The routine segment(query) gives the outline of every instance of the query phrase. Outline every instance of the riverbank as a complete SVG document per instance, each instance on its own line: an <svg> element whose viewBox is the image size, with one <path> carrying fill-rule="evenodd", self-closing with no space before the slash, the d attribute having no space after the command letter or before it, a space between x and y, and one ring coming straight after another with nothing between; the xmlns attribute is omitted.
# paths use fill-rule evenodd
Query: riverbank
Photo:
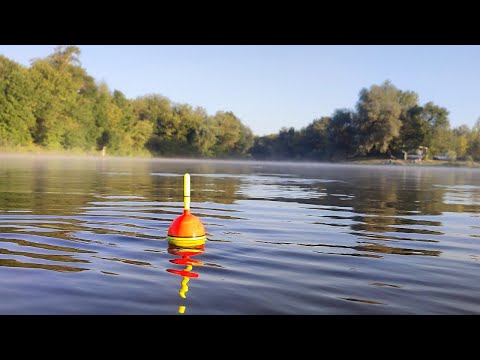
<svg viewBox="0 0 480 360"><path fill-rule="evenodd" d="M454 167L461 167L480 168L480 162L470 161L456 161L434 160L424 160L420 161L416 160L402 160L394 159L396 160L382 159L373 159L362 159L352 160L348 162L355 164L376 165L389 165L412 166L431 166Z"/></svg>
<svg viewBox="0 0 480 360"><path fill-rule="evenodd" d="M42 156L81 157L102 157L102 150L94 151L87 151L80 149L71 149L67 150L63 149L47 149L43 147L35 145L29 145L31 146L4 147L0 147L0 155L3 156L27 155ZM115 157L138 158L152 158L153 156L146 150L115 155L110 155L107 150L104 157Z"/></svg>
<svg viewBox="0 0 480 360"><path fill-rule="evenodd" d="M64 150L54 150L41 147L31 146L33 147L22 147L5 149L0 147L0 157L32 156L51 157L57 157L88 158L131 159L142 159L146 160L151 159L174 160L188 160L229 162L231 161L254 162L270 162L274 163L279 162L284 162L288 163L293 162L298 163L339 164L346 165L350 164L357 165L380 165L403 166L414 166L453 167L480 168L480 162L476 161L456 161L434 160L425 160L421 161L415 160L403 160L397 159L393 160L381 158L362 158L345 161L327 162L304 160L257 160L250 158L241 159L209 158L169 157L156 157L145 151L133 154L117 155L109 155L108 153L103 157L101 151Z"/></svg>

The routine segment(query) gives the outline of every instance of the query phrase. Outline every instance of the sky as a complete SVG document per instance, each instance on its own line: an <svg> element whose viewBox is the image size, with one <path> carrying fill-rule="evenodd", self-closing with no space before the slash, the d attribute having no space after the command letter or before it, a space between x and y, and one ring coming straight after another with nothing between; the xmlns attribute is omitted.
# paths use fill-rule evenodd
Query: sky
<svg viewBox="0 0 480 360"><path fill-rule="evenodd" d="M205 108L211 116L218 111L231 111L259 136L278 132L282 127L294 127L300 129L321 116L331 116L336 108L355 108L360 89L389 80L400 90L412 90L418 93L421 105L430 101L449 110L452 128L466 123L470 128L480 116L480 46L380 45L301 45L181 45L77 45L81 51L80 59L82 67L98 81L105 81L111 90L118 89L129 98L155 93L162 95L177 103L184 103ZM55 45L0 45L0 54L29 67L31 59L45 57L53 52Z"/></svg>

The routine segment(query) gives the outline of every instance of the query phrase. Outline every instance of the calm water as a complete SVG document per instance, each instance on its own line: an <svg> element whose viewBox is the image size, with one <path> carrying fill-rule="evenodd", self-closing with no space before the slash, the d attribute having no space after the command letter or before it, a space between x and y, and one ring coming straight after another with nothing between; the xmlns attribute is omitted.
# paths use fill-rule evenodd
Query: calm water
<svg viewBox="0 0 480 360"><path fill-rule="evenodd" d="M468 169L382 166L362 166L145 160L36 158L0 157L0 314L177 314L181 306L187 314L480 314L480 171ZM169 249L165 239L169 225L182 211L182 174L189 171L192 181L192 212L204 221L208 238L204 250L186 253L179 249Z"/></svg>

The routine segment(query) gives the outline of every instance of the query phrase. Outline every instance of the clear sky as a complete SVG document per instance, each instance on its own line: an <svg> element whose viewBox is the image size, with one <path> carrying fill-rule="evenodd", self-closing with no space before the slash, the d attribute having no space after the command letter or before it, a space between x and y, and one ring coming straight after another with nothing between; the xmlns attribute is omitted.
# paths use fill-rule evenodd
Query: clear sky
<svg viewBox="0 0 480 360"><path fill-rule="evenodd" d="M412 90L418 93L421 103L431 101L450 110L450 122L453 127L466 124L471 127L480 116L480 46L430 46L426 45L406 46L395 45L355 46L326 46L322 45L300 46L238 45L234 46L94 45L78 45L82 53L80 59L83 67L98 81L104 80L110 88L120 90L129 98L155 93L165 96L173 101L204 107L210 115L219 110L231 111L258 135L263 135L276 132L282 127L294 127L298 129L309 124L313 119L332 114L336 108L354 108L361 88L380 83L389 78L400 90ZM0 54L28 66L32 58L44 57L53 52L55 45L0 45Z"/></svg>

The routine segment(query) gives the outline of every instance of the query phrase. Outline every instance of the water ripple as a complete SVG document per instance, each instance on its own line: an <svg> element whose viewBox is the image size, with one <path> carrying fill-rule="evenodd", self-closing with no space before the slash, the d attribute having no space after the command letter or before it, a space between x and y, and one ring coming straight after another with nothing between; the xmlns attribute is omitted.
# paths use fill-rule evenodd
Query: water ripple
<svg viewBox="0 0 480 360"><path fill-rule="evenodd" d="M0 163L0 287L4 289L0 303L0 314L177 314L279 314L478 314L480 243L480 172L474 170L418 168L367 167L288 163L284 164L266 163L112 159L74 160L8 159ZM186 255L185 250L169 248L165 239L169 225L182 211L181 175L187 171L192 175L192 210L205 224L208 239L204 248L194 254Z"/></svg>

